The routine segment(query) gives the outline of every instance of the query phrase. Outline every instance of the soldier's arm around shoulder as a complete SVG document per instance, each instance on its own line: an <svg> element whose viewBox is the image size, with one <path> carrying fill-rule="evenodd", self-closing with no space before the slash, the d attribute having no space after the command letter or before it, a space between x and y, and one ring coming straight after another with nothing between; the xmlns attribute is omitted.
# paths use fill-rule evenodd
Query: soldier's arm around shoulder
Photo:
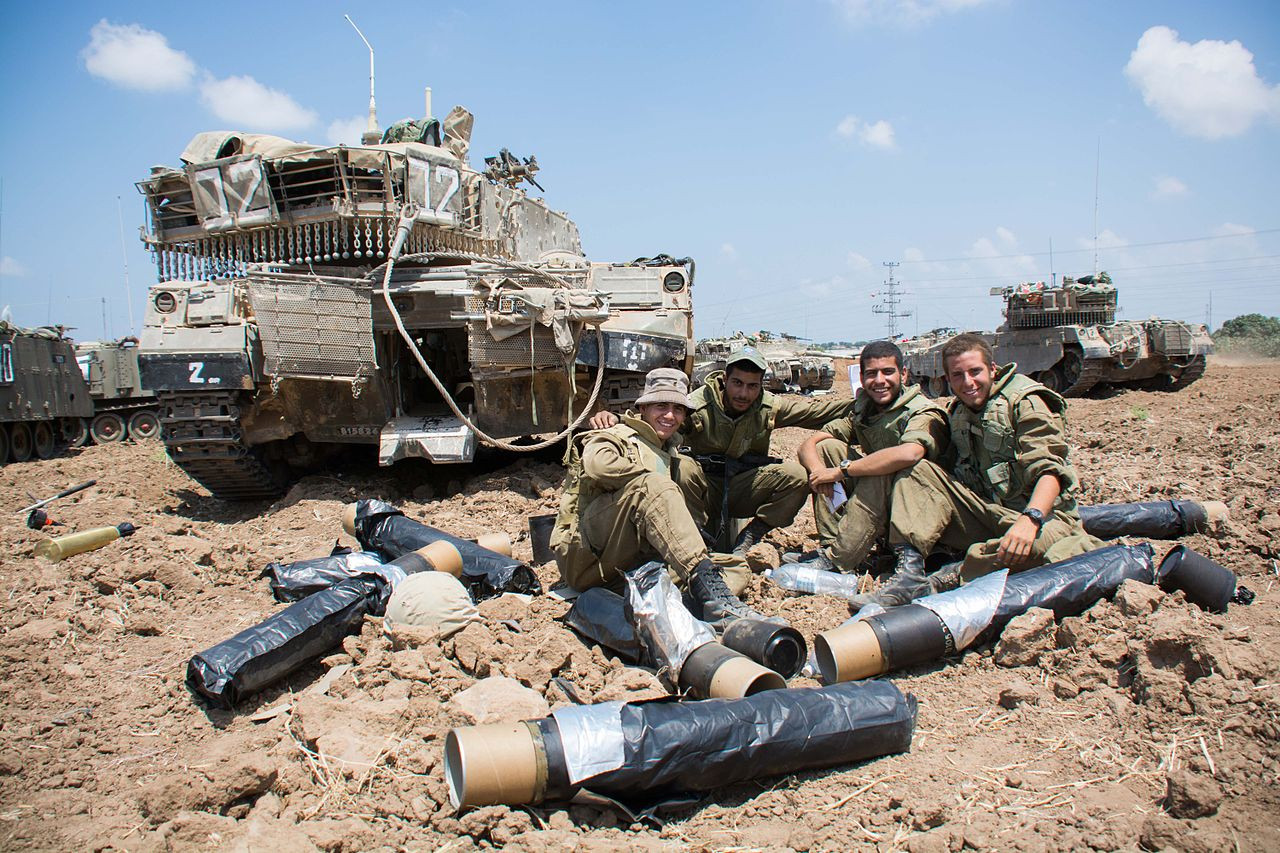
<svg viewBox="0 0 1280 853"><path fill-rule="evenodd" d="M1015 414L1015 450L1017 463L1025 470L1025 482L1033 483L1046 473L1056 476L1064 493L1074 490L1078 485L1076 474L1068 461L1069 451L1065 429L1065 417L1040 395L1033 392L1018 402Z"/></svg>
<svg viewBox="0 0 1280 853"><path fill-rule="evenodd" d="M594 431L585 439L581 457L583 477L599 488L608 491L619 489L636 476L647 471L639 460L638 455L626 440L612 429Z"/></svg>
<svg viewBox="0 0 1280 853"><path fill-rule="evenodd" d="M775 398L775 428L790 427L794 426L809 429L820 429L826 424L834 420L847 417L852 413L853 399L833 399L828 396L817 398L806 398L793 395L780 395Z"/></svg>

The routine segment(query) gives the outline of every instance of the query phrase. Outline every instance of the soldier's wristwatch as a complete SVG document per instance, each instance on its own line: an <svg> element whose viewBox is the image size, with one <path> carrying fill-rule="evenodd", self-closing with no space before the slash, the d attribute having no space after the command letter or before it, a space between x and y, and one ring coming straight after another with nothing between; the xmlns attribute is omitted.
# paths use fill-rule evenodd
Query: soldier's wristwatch
<svg viewBox="0 0 1280 853"><path fill-rule="evenodd" d="M852 462L853 461L849 459L845 459L839 464L838 469L840 471L841 475L847 477L848 475L848 469Z"/></svg>
<svg viewBox="0 0 1280 853"><path fill-rule="evenodd" d="M1023 510L1021 514L1029 518L1036 526L1038 533L1043 526L1045 519L1044 514L1037 509L1029 507Z"/></svg>

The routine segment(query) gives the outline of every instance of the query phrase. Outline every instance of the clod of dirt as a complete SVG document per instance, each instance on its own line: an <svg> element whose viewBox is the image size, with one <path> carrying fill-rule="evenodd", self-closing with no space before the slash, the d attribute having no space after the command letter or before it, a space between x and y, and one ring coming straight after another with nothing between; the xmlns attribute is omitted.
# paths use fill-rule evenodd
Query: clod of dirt
<svg viewBox="0 0 1280 853"><path fill-rule="evenodd" d="M1163 804L1168 813L1176 818L1193 819L1208 816L1216 813L1223 797L1222 789L1212 777L1180 769L1168 773L1166 795Z"/></svg>
<svg viewBox="0 0 1280 853"><path fill-rule="evenodd" d="M998 704L1005 709L1012 710L1022 705L1037 705L1048 698L1048 693L1041 685L1033 685L1029 682L1020 679L1009 683L1000 689L998 697Z"/></svg>
<svg viewBox="0 0 1280 853"><path fill-rule="evenodd" d="M1121 613L1128 617L1144 617L1154 612L1159 606L1163 594L1157 587L1130 579L1124 581L1115 594L1114 601Z"/></svg>
<svg viewBox="0 0 1280 853"><path fill-rule="evenodd" d="M458 693L450 700L450 704L464 716L477 724L542 718L551 713L548 703L540 694L513 679L505 677L492 677L480 680L474 685Z"/></svg>
<svg viewBox="0 0 1280 853"><path fill-rule="evenodd" d="M1041 655L1054 649L1056 644L1054 615L1052 611L1044 608L1032 608L1009 622L1002 633L995 650L995 661L999 666L1012 667L1037 664Z"/></svg>

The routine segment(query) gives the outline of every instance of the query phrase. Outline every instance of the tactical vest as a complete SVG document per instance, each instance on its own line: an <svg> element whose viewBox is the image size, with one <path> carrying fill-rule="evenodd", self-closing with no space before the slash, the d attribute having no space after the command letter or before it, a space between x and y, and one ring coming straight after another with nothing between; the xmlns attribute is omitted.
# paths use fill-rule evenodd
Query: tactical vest
<svg viewBox="0 0 1280 853"><path fill-rule="evenodd" d="M914 385L903 388L898 398L887 411L877 413L873 402L868 394L860 394L854 404L850 419L859 448L867 454L899 445L911 418L918 413L932 408L941 411L939 406L920 393L919 387Z"/></svg>
<svg viewBox="0 0 1280 853"><path fill-rule="evenodd" d="M642 437L641 430L653 432L648 425L628 413L623 421L608 429L577 434L571 441L564 460L567 470L557 515L550 542L552 549L561 554L572 546L580 545L579 522L580 515L600 492L583 475L582 452L589 441L610 441L630 460L649 471L670 474L671 454L665 449L659 449Z"/></svg>
<svg viewBox="0 0 1280 853"><path fill-rule="evenodd" d="M1066 402L1060 395L1016 371L1016 364L1008 364L998 372L990 397L981 411L974 412L957 399L953 402L949 415L952 446L957 459L953 472L957 480L980 495L1011 509L1024 510L1035 483L1026 482L1025 470L1016 463L1015 412L1019 402L1031 395L1038 395L1058 418L1062 429L1066 428ZM1059 498L1055 510L1074 508L1074 500Z"/></svg>
<svg viewBox="0 0 1280 853"><path fill-rule="evenodd" d="M685 440L694 454L722 454L730 458L740 458L744 453L768 454L770 438L776 418L775 396L764 389L760 398L742 415L732 419L723 407L724 372L718 371L709 375L704 385L694 391L689 397L694 408L685 425Z"/></svg>

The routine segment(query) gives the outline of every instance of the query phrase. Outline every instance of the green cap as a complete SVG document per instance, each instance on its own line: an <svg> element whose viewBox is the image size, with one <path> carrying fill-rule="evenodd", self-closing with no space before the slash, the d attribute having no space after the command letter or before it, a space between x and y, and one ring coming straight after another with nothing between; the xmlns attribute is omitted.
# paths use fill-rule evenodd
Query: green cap
<svg viewBox="0 0 1280 853"><path fill-rule="evenodd" d="M746 362L752 365L760 372L768 372L768 363L758 350L749 346L738 350L728 356L726 363L726 371L734 365L742 362Z"/></svg>

